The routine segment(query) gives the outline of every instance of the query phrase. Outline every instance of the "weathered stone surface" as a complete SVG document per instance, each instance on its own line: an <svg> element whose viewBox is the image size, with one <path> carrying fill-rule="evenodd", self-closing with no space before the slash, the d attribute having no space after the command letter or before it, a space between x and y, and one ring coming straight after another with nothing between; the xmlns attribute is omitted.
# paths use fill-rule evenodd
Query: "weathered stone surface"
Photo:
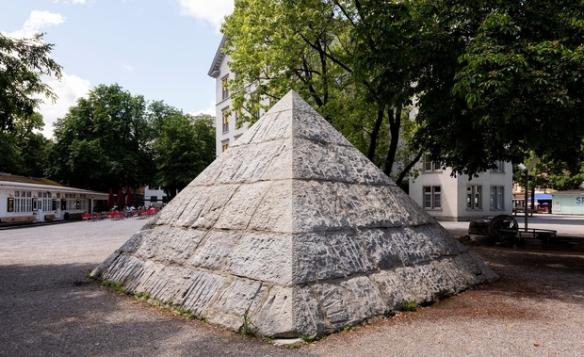
<svg viewBox="0 0 584 357"><path fill-rule="evenodd" d="M303 138L294 138L293 146L294 150L292 163L293 167L294 177L309 180L324 180L338 182L395 185L390 179L358 151L356 148L306 140Z"/></svg>
<svg viewBox="0 0 584 357"><path fill-rule="evenodd" d="M404 302L427 303L464 290L471 286L496 279L496 275L484 264L474 257L428 214L417 206L405 193L353 147L293 91L287 95L164 208L158 216L95 269L92 274L122 286L128 293L146 293L162 302L180 307L212 323L237 331L247 318L248 327L257 334L278 337L317 336L400 308Z"/></svg>
<svg viewBox="0 0 584 357"><path fill-rule="evenodd" d="M293 257L292 250L292 238L291 234L283 234L252 232L246 232L230 256L226 268L229 273L233 275L274 284L290 284L292 277L292 261Z"/></svg>
<svg viewBox="0 0 584 357"><path fill-rule="evenodd" d="M261 231L279 233L289 233L294 231L293 226L294 222L292 209L293 205L293 193L292 186L294 181L290 180L283 181L272 181L268 194L264 196L262 202L257 207L248 227L248 230L257 231Z"/></svg>
<svg viewBox="0 0 584 357"><path fill-rule="evenodd" d="M286 337L292 337L300 335L295 332L296 327L294 323L294 313L293 287L273 286L268 293L267 297L258 309L252 313L250 321L255 331L273 331L275 336Z"/></svg>
<svg viewBox="0 0 584 357"><path fill-rule="evenodd" d="M238 244L243 232L244 231L230 230L223 230L219 231L210 231L207 235L205 241L201 243L199 248L189 260L188 264L193 266L216 271L223 271L229 260L229 256L234 249Z"/></svg>
<svg viewBox="0 0 584 357"><path fill-rule="evenodd" d="M220 293L218 297L207 310L204 315L209 322L234 330L238 330L244 323L243 319L246 311L255 310L266 292L266 287L259 282L243 279L233 279L229 285Z"/></svg>

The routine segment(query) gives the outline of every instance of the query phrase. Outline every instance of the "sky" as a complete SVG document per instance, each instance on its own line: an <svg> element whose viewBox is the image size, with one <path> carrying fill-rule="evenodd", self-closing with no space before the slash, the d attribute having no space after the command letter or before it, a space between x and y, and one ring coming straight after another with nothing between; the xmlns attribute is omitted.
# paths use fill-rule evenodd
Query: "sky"
<svg viewBox="0 0 584 357"><path fill-rule="evenodd" d="M44 42L55 44L50 56L63 67L61 81L48 77L44 80L60 98L54 103L48 99L38 108L46 123L42 134L52 138L53 123L68 112L69 107L74 106L78 98L85 97L90 90L102 84L109 85L116 83L133 95L142 95L148 101L160 101L191 114L205 113L215 115L215 80L207 75L221 39L220 26L225 16L232 12L234 0L0 0L0 33L14 37L29 37L35 33L45 33Z"/></svg>

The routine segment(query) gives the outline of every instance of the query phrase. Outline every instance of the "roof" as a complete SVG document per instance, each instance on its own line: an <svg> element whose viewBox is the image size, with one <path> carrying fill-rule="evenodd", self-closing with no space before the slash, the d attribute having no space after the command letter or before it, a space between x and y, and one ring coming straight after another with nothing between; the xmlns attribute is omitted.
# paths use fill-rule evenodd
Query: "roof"
<svg viewBox="0 0 584 357"><path fill-rule="evenodd" d="M15 175L7 173L0 173L0 182L5 181L5 182L24 183L30 184L47 185L53 186L68 187L64 185L46 178L37 178Z"/></svg>
<svg viewBox="0 0 584 357"><path fill-rule="evenodd" d="M552 196L557 195L584 195L584 190L566 190L564 191L558 191L551 193Z"/></svg>
<svg viewBox="0 0 584 357"><path fill-rule="evenodd" d="M46 178L36 178L16 175L0 172L0 189L1 187L16 189L27 189L50 190L57 189L62 192L90 194L99 197L106 196L109 194L96 191L72 187L56 182Z"/></svg>
<svg viewBox="0 0 584 357"><path fill-rule="evenodd" d="M227 39L225 35L222 38L215 55L210 68L207 74L211 77L216 78L219 76L220 72L220 67L225 55L223 52L223 49L225 45Z"/></svg>

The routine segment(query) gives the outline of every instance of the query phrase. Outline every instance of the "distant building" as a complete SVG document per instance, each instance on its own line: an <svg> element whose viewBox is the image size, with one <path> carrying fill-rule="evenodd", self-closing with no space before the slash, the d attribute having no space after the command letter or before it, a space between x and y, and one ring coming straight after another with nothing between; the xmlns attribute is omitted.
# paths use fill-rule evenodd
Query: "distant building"
<svg viewBox="0 0 584 357"><path fill-rule="evenodd" d="M148 207L152 206L160 208L168 202L168 198L165 192L159 187L155 187L145 186L144 191L144 206Z"/></svg>
<svg viewBox="0 0 584 357"><path fill-rule="evenodd" d="M565 191L557 191L550 194L553 196L553 203L552 212L553 214L568 215L584 215L584 190L569 190Z"/></svg>
<svg viewBox="0 0 584 357"><path fill-rule="evenodd" d="M0 224L11 223L25 223L66 220L80 217L81 213L99 210L107 205L108 194L99 192L66 186L50 180L41 178L32 178L4 173L0 173Z"/></svg>

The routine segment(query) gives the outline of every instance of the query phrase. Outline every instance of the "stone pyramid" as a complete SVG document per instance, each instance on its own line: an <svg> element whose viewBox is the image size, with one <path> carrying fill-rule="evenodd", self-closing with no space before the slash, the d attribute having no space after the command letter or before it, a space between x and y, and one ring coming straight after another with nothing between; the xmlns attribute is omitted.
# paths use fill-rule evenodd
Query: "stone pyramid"
<svg viewBox="0 0 584 357"><path fill-rule="evenodd" d="M346 326L400 309L404 302L429 303L477 284L494 280L496 276L487 266L473 256L430 216L416 205L409 197L294 92L289 92L230 148L219 157L164 208L160 214L94 270L91 275L121 285L127 293L144 293L163 302L191 312L194 316L237 331L244 321L256 334L277 337L312 336L327 334Z"/></svg>

